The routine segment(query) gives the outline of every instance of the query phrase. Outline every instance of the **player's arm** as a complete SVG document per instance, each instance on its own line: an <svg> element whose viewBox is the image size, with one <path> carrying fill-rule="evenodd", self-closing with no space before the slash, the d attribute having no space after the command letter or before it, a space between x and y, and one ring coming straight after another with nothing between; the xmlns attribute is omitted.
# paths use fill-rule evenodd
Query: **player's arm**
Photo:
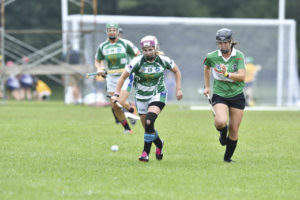
<svg viewBox="0 0 300 200"><path fill-rule="evenodd" d="M203 92L206 96L210 94L210 78L211 74L210 76L211 72L210 67L206 65L204 65L204 75L205 85L204 92Z"/></svg>
<svg viewBox="0 0 300 200"><path fill-rule="evenodd" d="M238 71L233 73L229 72L227 72L227 70L224 64L221 64L221 67L223 75L227 78L231 79L235 81L245 81L246 73L246 72L245 68L239 69L238 70Z"/></svg>
<svg viewBox="0 0 300 200"><path fill-rule="evenodd" d="M175 74L176 86L176 94L177 100L181 100L183 97L181 86L181 73L177 65L174 62L174 67L170 70Z"/></svg>
<svg viewBox="0 0 300 200"><path fill-rule="evenodd" d="M229 78L235 81L241 81L239 82L245 81L246 74L246 70L244 69L240 69L235 73L228 73L227 77L228 75L228 79Z"/></svg>
<svg viewBox="0 0 300 200"><path fill-rule="evenodd" d="M98 75L102 75L101 76L105 74L105 69L104 60L97 60L96 58L94 65L95 63L96 70L97 68Z"/></svg>
<svg viewBox="0 0 300 200"><path fill-rule="evenodd" d="M233 73L229 72L227 72L227 67L226 69L225 65L221 65L222 72L224 75L226 77L232 80L237 81L244 82L246 77L246 69L244 60L244 56L242 55L240 56L239 56L237 60L238 60L237 65L238 71Z"/></svg>

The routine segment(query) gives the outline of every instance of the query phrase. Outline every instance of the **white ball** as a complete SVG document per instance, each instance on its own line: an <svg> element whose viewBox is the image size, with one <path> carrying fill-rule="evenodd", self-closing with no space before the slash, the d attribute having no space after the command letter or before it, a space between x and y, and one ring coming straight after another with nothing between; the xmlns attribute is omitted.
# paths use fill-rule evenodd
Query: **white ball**
<svg viewBox="0 0 300 200"><path fill-rule="evenodd" d="M117 145L113 145L112 147L111 145L111 150L114 152L118 151L118 146Z"/></svg>

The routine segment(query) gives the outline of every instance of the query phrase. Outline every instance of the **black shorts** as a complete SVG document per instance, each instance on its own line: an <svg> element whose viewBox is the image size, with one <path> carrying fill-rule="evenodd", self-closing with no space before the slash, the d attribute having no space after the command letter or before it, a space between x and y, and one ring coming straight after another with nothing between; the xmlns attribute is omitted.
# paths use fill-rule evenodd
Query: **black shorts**
<svg viewBox="0 0 300 200"><path fill-rule="evenodd" d="M227 105L229 107L231 107L243 110L245 109L245 98L243 93L241 93L233 97L229 98L222 97L218 95L214 94L213 93L212 100L212 104L214 105L220 103Z"/></svg>
<svg viewBox="0 0 300 200"><path fill-rule="evenodd" d="M148 106L148 107L152 106L156 106L160 108L161 112L162 111L165 105L165 103L157 101L153 101L155 102L151 102Z"/></svg>

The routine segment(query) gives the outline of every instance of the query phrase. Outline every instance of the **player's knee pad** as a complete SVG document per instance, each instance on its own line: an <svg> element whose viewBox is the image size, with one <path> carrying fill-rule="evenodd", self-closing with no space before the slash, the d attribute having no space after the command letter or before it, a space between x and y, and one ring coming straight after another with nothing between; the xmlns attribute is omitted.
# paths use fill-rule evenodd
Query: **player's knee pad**
<svg viewBox="0 0 300 200"><path fill-rule="evenodd" d="M157 132L153 133L146 133L145 131L144 136L144 141L148 143L152 142L156 140L158 136L158 133Z"/></svg>
<svg viewBox="0 0 300 200"><path fill-rule="evenodd" d="M157 117L157 114L152 112L148 112L146 116L145 123L145 132L148 133L154 133L155 131L154 127L154 123Z"/></svg>

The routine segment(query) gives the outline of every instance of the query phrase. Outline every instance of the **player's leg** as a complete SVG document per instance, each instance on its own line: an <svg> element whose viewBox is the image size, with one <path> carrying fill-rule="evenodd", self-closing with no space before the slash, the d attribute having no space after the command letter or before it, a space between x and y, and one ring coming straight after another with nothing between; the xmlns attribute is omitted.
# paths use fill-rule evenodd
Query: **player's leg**
<svg viewBox="0 0 300 200"><path fill-rule="evenodd" d="M166 100L167 92L165 91L160 93L159 93L152 97L149 101L150 102L148 107L146 116L144 124L145 124L144 145L144 152L142 153L146 152L148 156L149 154L151 149L152 141L156 146L156 159L161 160L163 156L162 151L163 146L163 142L158 135L158 131L154 129L154 124L156 119L164 107L167 99Z"/></svg>
<svg viewBox="0 0 300 200"><path fill-rule="evenodd" d="M134 114L136 114L136 110L135 106L130 104L128 100L133 84L133 80L134 80L132 73L125 81L123 85L122 89L120 93L119 101L123 107L129 111L130 112ZM135 125L137 120L133 119L130 119L130 123L133 125Z"/></svg>
<svg viewBox="0 0 300 200"><path fill-rule="evenodd" d="M145 124L149 102L147 102L136 100L136 104L138 112L139 113L141 122L144 128L145 128ZM145 136L144 134L144 147L141 156L140 155L139 160L144 162L148 162L149 158L149 153L151 151L146 149L151 149L152 142L149 142Z"/></svg>
<svg viewBox="0 0 300 200"><path fill-rule="evenodd" d="M115 119L115 123L117 124L121 124L120 123L116 116L113 108L112 107L112 112Z"/></svg>
<svg viewBox="0 0 300 200"><path fill-rule="evenodd" d="M132 130L131 130L129 125L124 114L121 110L115 103L110 100L110 103L112 107L114 113L117 119L122 125L124 128L124 133L132 133ZM114 95L114 94L119 77L112 76L108 75L106 79L107 83L107 91L110 96Z"/></svg>
<svg viewBox="0 0 300 200"><path fill-rule="evenodd" d="M227 138L226 145L226 150L224 156L224 161L229 162L231 162L231 158L234 152L237 145L238 139L238 132L243 115L243 110L231 107L230 110L229 130L229 134Z"/></svg>
<svg viewBox="0 0 300 200"><path fill-rule="evenodd" d="M166 104L167 100L167 91L163 91L163 92L157 94L153 97L149 106L148 113L154 112L153 113L157 114L156 118L163 109ZM153 122L153 127L151 127L152 131L154 130L155 132L155 140L153 140L153 142L156 146L156 159L158 160L162 160L163 156L163 152L162 152L164 144L164 143L159 136L157 129L154 128L154 124L155 120ZM145 125L147 125L147 121L146 119Z"/></svg>
<svg viewBox="0 0 300 200"><path fill-rule="evenodd" d="M17 101L21 100L20 93L20 89L16 89L12 91L12 94L16 101L17 99Z"/></svg>
<svg viewBox="0 0 300 200"><path fill-rule="evenodd" d="M135 108L129 104L128 100L127 100L130 94L127 90L121 90L119 98L119 101L122 106L130 112L133 113L135 112ZM135 125L137 120L133 119L130 119L130 123L133 125Z"/></svg>
<svg viewBox="0 0 300 200"><path fill-rule="evenodd" d="M118 97L119 102L125 109L129 110L130 106L129 102L127 100L130 94L127 90L121 90L120 92L119 99Z"/></svg>
<svg viewBox="0 0 300 200"><path fill-rule="evenodd" d="M149 132L155 135L155 140L153 140L153 142L156 146L156 152L155 152L157 161L158 160L162 160L163 156L163 151L162 153L164 143L159 136L157 129L154 128L154 123L159 114L163 109L165 105L165 103L163 102L158 101L150 103L146 119L145 124L145 132ZM148 131L146 130L147 128L148 130Z"/></svg>
<svg viewBox="0 0 300 200"><path fill-rule="evenodd" d="M236 96L231 104L229 111L229 119L230 117L229 124L229 134L226 143L226 150L224 156L224 161L229 162L233 161L231 159L237 145L238 139L238 132L243 116L245 105L245 99L243 94L241 94Z"/></svg>
<svg viewBox="0 0 300 200"><path fill-rule="evenodd" d="M27 88L26 87L26 92L27 100L32 100L32 94L31 87Z"/></svg>
<svg viewBox="0 0 300 200"><path fill-rule="evenodd" d="M133 75L131 74L124 82L123 86L122 87L120 95L119 100L123 107L129 111L130 111L130 103L128 102L128 98L130 94L132 88L133 82Z"/></svg>
<svg viewBox="0 0 300 200"><path fill-rule="evenodd" d="M132 133L132 131L127 120L126 119L125 115L124 114L121 110L111 99L110 101L113 111L114 115L115 113L116 118L122 125L124 129L124 133L126 134L128 133ZM109 95L113 95L113 93L109 93Z"/></svg>
<svg viewBox="0 0 300 200"><path fill-rule="evenodd" d="M127 106L128 107L126 103L127 103L127 98L129 97L129 93L127 91L121 90L120 95L118 99L119 99L119 103L126 109L128 110ZM120 123L118 119L115 114L114 110L112 108L112 112L114 116L116 124L119 124Z"/></svg>
<svg viewBox="0 0 300 200"><path fill-rule="evenodd" d="M141 161L148 161L149 159L149 154L151 149L152 143L153 141L156 145L157 144L159 139L160 143L160 148L162 148L162 143L158 136L158 134L156 130L155 132L154 125L155 121L157 117L160 112L161 111L159 107L154 104L150 105L149 106L148 111L146 115L145 121L145 125L144 142L144 147L143 152L139 159ZM146 160L145 158L146 155Z"/></svg>
<svg viewBox="0 0 300 200"><path fill-rule="evenodd" d="M217 95L213 95L212 101L214 106L214 110L216 114L214 119L214 123L217 130L219 131L220 135L219 140L221 145L224 146L226 143L227 132L228 128L227 124L228 114L228 108L227 103L225 99Z"/></svg>
<svg viewBox="0 0 300 200"><path fill-rule="evenodd" d="M25 100L26 94L25 96L26 92L25 94L25 88L23 87L21 87L20 92L20 98L21 100Z"/></svg>

